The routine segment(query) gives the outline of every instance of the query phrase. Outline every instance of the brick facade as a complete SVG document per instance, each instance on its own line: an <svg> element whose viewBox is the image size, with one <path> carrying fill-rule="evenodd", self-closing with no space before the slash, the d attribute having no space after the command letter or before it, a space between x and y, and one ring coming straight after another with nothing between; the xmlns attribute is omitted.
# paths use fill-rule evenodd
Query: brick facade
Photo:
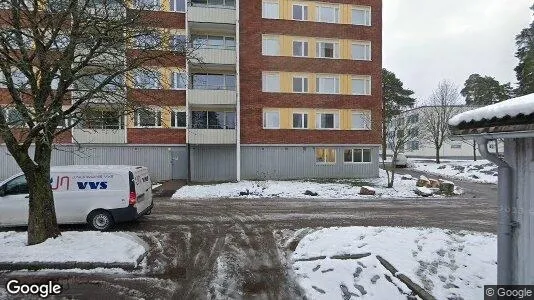
<svg viewBox="0 0 534 300"><path fill-rule="evenodd" d="M186 134L185 129L179 129L157 128L129 128L127 131L127 143L130 144L186 144Z"/></svg>

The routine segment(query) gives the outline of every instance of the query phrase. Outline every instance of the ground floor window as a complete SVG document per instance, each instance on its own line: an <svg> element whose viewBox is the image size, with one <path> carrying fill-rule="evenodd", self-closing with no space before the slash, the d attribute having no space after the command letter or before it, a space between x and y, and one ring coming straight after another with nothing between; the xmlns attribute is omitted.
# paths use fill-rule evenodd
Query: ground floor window
<svg viewBox="0 0 534 300"><path fill-rule="evenodd" d="M134 121L134 125L137 127L160 127L162 126L161 115L161 111L150 110L146 109L141 109L136 111Z"/></svg>
<svg viewBox="0 0 534 300"><path fill-rule="evenodd" d="M336 162L336 150L331 148L316 148L316 163L329 164L335 164Z"/></svg>
<svg viewBox="0 0 534 300"><path fill-rule="evenodd" d="M176 128L185 128L187 123L186 120L186 112L184 111L172 111L171 116L171 127Z"/></svg>
<svg viewBox="0 0 534 300"><path fill-rule="evenodd" d="M371 156L371 149L363 149L358 148L354 149L346 149L344 152L344 162L347 163L369 163L372 161Z"/></svg>
<svg viewBox="0 0 534 300"><path fill-rule="evenodd" d="M86 111L83 118L78 125L79 128L88 129L124 129L124 119L122 113L119 111L109 110L103 109L93 108Z"/></svg>

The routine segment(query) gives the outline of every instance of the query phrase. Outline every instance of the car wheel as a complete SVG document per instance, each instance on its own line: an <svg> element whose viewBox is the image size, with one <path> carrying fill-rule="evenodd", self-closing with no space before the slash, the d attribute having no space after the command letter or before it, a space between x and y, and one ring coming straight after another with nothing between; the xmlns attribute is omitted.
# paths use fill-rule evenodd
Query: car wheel
<svg viewBox="0 0 534 300"><path fill-rule="evenodd" d="M113 218L109 212L102 210L98 211L96 211L91 213L88 218L88 222L91 227L96 230L101 231L106 231L110 229L114 225L114 221Z"/></svg>

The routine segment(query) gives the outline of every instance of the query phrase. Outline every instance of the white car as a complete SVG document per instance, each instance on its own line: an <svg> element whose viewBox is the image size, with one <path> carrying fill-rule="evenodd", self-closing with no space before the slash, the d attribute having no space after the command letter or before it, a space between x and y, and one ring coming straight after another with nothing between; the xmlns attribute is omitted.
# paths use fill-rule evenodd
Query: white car
<svg viewBox="0 0 534 300"><path fill-rule="evenodd" d="M145 167L131 166L92 166L73 165L73 166L51 167L51 184L53 192L57 219L59 224L68 224L87 223L94 229L104 231L109 229L116 223L134 220L145 214L150 214L153 206L152 191L152 185L148 169ZM20 173L0 183L0 227L15 226L27 226L29 206L29 197L26 177Z"/></svg>
<svg viewBox="0 0 534 300"><path fill-rule="evenodd" d="M396 162L395 163L395 167L401 167L406 168L408 165L408 161L406 155L402 153L399 153L397 156Z"/></svg>

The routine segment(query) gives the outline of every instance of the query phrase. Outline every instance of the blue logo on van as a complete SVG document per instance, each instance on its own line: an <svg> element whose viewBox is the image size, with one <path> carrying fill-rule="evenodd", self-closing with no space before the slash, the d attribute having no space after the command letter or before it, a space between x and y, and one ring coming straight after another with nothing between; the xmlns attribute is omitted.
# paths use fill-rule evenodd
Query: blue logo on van
<svg viewBox="0 0 534 300"><path fill-rule="evenodd" d="M81 190L89 189L93 190L100 189L107 189L108 187L108 183L106 182L77 182L78 188Z"/></svg>

